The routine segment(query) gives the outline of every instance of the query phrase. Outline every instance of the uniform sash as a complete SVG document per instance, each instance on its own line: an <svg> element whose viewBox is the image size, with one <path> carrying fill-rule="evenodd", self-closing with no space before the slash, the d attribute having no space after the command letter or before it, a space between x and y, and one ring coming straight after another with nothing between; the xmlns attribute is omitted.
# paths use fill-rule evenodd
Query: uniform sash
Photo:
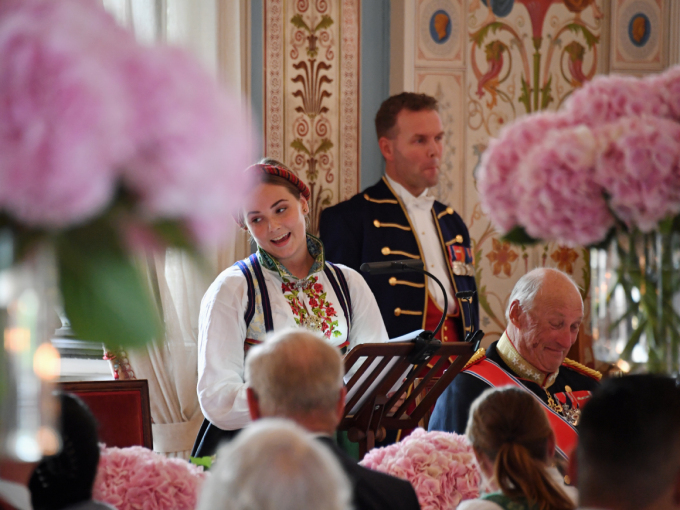
<svg viewBox="0 0 680 510"><path fill-rule="evenodd" d="M486 358L464 370L464 372L469 373L493 387L498 387L512 385L517 387L529 393L542 405L555 436L556 440L556 452L566 460L576 445L578 438L577 430L559 414L552 409L536 395L522 384L520 380L510 374L493 361Z"/></svg>

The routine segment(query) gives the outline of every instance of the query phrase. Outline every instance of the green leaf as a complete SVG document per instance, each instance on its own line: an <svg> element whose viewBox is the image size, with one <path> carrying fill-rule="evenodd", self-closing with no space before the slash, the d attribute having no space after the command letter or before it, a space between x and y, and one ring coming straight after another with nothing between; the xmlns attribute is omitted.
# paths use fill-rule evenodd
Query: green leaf
<svg viewBox="0 0 680 510"><path fill-rule="evenodd" d="M547 108L549 104L554 100L551 94L551 88L552 74L546 84L541 90L541 108L542 110Z"/></svg>
<svg viewBox="0 0 680 510"><path fill-rule="evenodd" d="M308 150L300 138L298 138L291 142L291 147L299 152L303 152L307 154L307 155L311 155L310 151Z"/></svg>
<svg viewBox="0 0 680 510"><path fill-rule="evenodd" d="M202 466L207 469L209 469L216 458L216 454L215 456L190 457L190 462L198 466Z"/></svg>
<svg viewBox="0 0 680 510"><path fill-rule="evenodd" d="M537 244L540 240L535 239L527 234L523 227L519 226L516 226L506 234L502 236L502 240L515 244L520 245L532 245Z"/></svg>
<svg viewBox="0 0 680 510"><path fill-rule="evenodd" d="M583 35L586 42L589 48L590 49L599 42L599 36L594 35L588 28L580 24L573 23L568 25L567 24L567 28L576 33L580 31Z"/></svg>
<svg viewBox="0 0 680 510"><path fill-rule="evenodd" d="M328 28L334 24L333 20L330 16L326 15L323 15L320 22L318 23L314 29L314 32Z"/></svg>
<svg viewBox="0 0 680 510"><path fill-rule="evenodd" d="M291 22L295 27L299 29L303 29L311 33L311 29L309 27L305 22L301 14L297 13L299 14L297 14L291 18Z"/></svg>
<svg viewBox="0 0 680 510"><path fill-rule="evenodd" d="M476 32L470 35L470 40L476 43L480 48L482 45L484 40L488 34L489 30L492 30L494 34L503 25L499 22L495 22L484 26Z"/></svg>
<svg viewBox="0 0 680 510"><path fill-rule="evenodd" d="M518 101L524 105L527 113L531 113L531 106L530 95L531 93L528 84L522 75L521 80L522 92L518 99Z"/></svg>
<svg viewBox="0 0 680 510"><path fill-rule="evenodd" d="M164 220L156 222L152 225L153 230L167 245L183 249L191 252L195 251L194 245L186 228L182 222L175 220Z"/></svg>
<svg viewBox="0 0 680 510"><path fill-rule="evenodd" d="M143 283L140 275L118 241L117 233L109 226L100 222L64 232L56 237L56 252L60 284L66 314L79 338L95 342L100 342L112 347L140 347L154 339L161 338L162 331L157 312Z"/></svg>
<svg viewBox="0 0 680 510"><path fill-rule="evenodd" d="M320 144L314 152L314 155L318 154L322 152L326 152L333 148L333 144L329 139L325 138L323 138Z"/></svg>

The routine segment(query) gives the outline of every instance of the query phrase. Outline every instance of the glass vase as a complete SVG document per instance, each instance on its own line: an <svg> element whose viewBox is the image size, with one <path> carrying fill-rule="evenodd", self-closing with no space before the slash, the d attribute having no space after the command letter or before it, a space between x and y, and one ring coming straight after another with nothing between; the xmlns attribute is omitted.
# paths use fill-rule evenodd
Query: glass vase
<svg viewBox="0 0 680 510"><path fill-rule="evenodd" d="M618 233L606 249L591 249L591 312L595 355L598 360L619 364L625 371L629 367L656 373L677 374L679 369L680 335L680 234L669 230L649 233L634 232Z"/></svg>
<svg viewBox="0 0 680 510"><path fill-rule="evenodd" d="M54 258L48 245L42 244L38 245L19 260L15 259L14 237L10 231L0 229L0 330L4 336L0 352L0 456L23 462L37 461L44 455L56 453L60 447L60 439L55 426L58 413L58 405L52 395L53 383L59 376L59 353L50 343L56 294L56 283Z"/></svg>

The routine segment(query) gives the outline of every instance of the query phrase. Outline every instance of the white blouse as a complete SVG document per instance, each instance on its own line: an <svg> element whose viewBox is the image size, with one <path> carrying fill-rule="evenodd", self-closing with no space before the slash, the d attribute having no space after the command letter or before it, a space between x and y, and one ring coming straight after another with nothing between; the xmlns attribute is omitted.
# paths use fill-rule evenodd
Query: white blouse
<svg viewBox="0 0 680 510"><path fill-rule="evenodd" d="M211 423L224 430L233 430L242 428L250 422L244 378L244 345L247 327L244 316L248 301L246 278L238 267L232 266L221 273L210 287L202 299L199 320L198 352L199 356L197 392L203 414ZM344 275L349 288L353 313L349 338L347 334L347 321L333 288L324 271L314 273L327 295L326 299L335 310L338 324L334 328L341 334L328 340L332 345L341 345L345 340L349 340L348 350L361 343L378 343L387 341L388 337L374 296L362 276L347 266L335 264ZM271 306L274 331L289 327L297 327L292 309L282 290L282 279L278 272L261 267ZM298 295L310 312L312 307L306 294L301 291Z"/></svg>

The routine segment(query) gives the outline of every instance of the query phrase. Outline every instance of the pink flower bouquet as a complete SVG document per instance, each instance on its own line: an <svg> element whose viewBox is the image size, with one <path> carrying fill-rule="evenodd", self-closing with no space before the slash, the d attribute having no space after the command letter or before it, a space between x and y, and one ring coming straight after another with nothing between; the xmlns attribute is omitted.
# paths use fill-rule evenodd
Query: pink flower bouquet
<svg viewBox="0 0 680 510"><path fill-rule="evenodd" d="M49 242L54 248L65 311L78 337L114 345L138 345L160 335L152 318L155 313L129 257L138 248L177 246L187 249L219 244L233 231L231 217L247 185L242 172L252 161L253 137L239 98L229 96L193 58L178 49L137 44L132 34L117 25L97 0L3 0L0 4L0 229L11 232L18 256L32 249L37 241Z"/></svg>
<svg viewBox="0 0 680 510"><path fill-rule="evenodd" d="M201 487L208 473L203 472L203 468L191 464L184 460L167 458L143 447L136 446L125 448L110 448L102 447L98 470L93 489L93 498L107 503L121 510L143 509L148 510L193 510L196 506Z"/></svg>
<svg viewBox="0 0 680 510"><path fill-rule="evenodd" d="M409 481L415 489L422 510L454 510L462 500L478 498L479 493L480 473L471 447L465 436L443 432L427 432L419 427L401 442L385 447L371 450L360 463L365 467L386 473Z"/></svg>
<svg viewBox="0 0 680 510"><path fill-rule="evenodd" d="M528 243L541 239L554 240L567 245L595 245L607 239L618 229L647 233L657 229L661 222L673 220L680 212L680 66L659 75L642 79L616 76L598 77L577 91L566 101L564 111L545 112L527 116L504 128L499 138L490 143L482 158L477 176L482 206L497 227L511 242Z"/></svg>

